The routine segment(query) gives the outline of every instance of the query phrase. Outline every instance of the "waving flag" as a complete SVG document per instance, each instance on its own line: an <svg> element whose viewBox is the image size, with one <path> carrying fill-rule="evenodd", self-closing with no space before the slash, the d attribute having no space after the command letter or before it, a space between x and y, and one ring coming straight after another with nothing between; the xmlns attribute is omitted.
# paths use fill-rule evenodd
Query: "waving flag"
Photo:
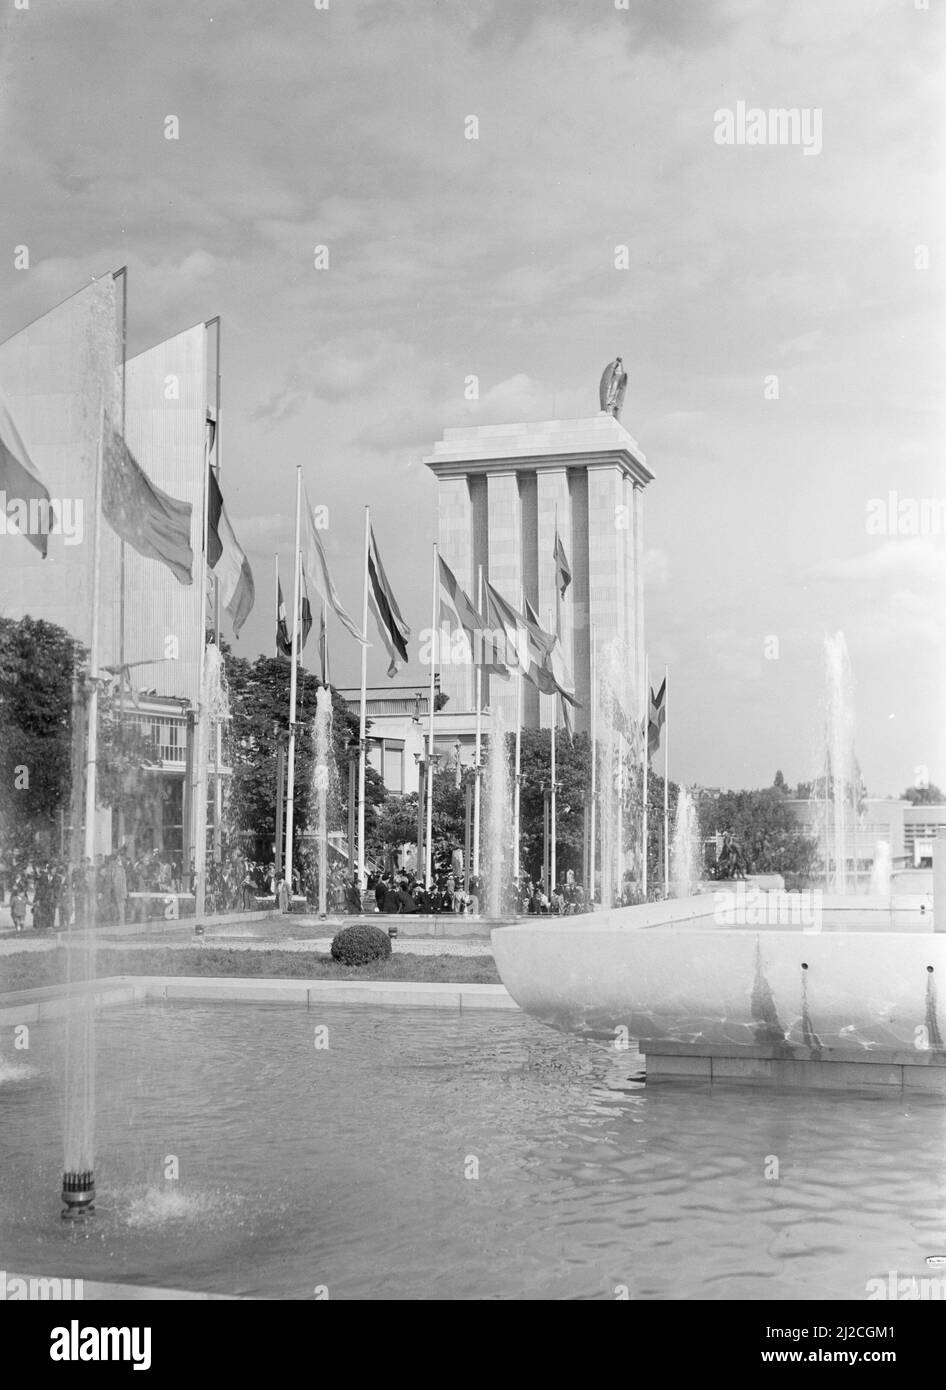
<svg viewBox="0 0 946 1390"><path fill-rule="evenodd" d="M533 651L531 667L528 677L544 694L561 696L563 701L578 706L573 679L557 634L549 633L543 630L530 603L526 601L526 620Z"/></svg>
<svg viewBox="0 0 946 1390"><path fill-rule="evenodd" d="M438 553L439 571L439 611L442 622L445 611L456 627L462 628L470 643L473 664L489 674L508 676L508 671L503 661L503 654L496 642L495 635L481 616L447 564Z"/></svg>
<svg viewBox="0 0 946 1390"><path fill-rule="evenodd" d="M387 675L392 678L398 673L399 663L408 661L407 642L410 636L410 629L403 618L384 571L373 530L369 524L368 575L368 599L390 659Z"/></svg>
<svg viewBox="0 0 946 1390"><path fill-rule="evenodd" d="M182 585L192 585L193 554L190 541L192 508L190 504L171 497L154 484L137 462L122 436L105 415L104 420L105 437L103 446L102 515L119 537L144 557L157 560L165 565Z"/></svg>
<svg viewBox="0 0 946 1390"><path fill-rule="evenodd" d="M666 719L666 706L665 702L666 688L666 676L656 694L651 686L647 730L647 737L648 757L652 757L657 752L660 742L660 735Z"/></svg>
<svg viewBox="0 0 946 1390"><path fill-rule="evenodd" d="M221 600L232 621L237 636L255 602L255 586L248 560L233 531L214 470L208 468L208 533L207 560L219 582Z"/></svg>
<svg viewBox="0 0 946 1390"><path fill-rule="evenodd" d="M18 431L6 401L0 396L0 496L6 529L12 533L21 531L45 559L47 552L47 528L28 525L30 509L37 516L50 517L50 494L41 480ZM17 511L27 514L19 521L7 508L14 502L19 503Z"/></svg>
<svg viewBox="0 0 946 1390"><path fill-rule="evenodd" d="M555 583L563 599L566 591L572 580L572 573L565 552L564 547L556 527L553 556L555 563Z"/></svg>
<svg viewBox="0 0 946 1390"><path fill-rule="evenodd" d="M276 643L279 656L291 660L292 652L292 639L288 624L287 612L280 582L277 577L277 595L278 593ZM301 580L303 588L301 607L301 626L298 649L303 650L312 625L312 615L307 593L305 591L305 578L303 573Z"/></svg>
<svg viewBox="0 0 946 1390"><path fill-rule="evenodd" d="M302 537L304 569L310 583L317 594L334 612L347 631L361 644L367 645L366 634L361 633L340 601L329 571L327 561L307 496L303 494Z"/></svg>

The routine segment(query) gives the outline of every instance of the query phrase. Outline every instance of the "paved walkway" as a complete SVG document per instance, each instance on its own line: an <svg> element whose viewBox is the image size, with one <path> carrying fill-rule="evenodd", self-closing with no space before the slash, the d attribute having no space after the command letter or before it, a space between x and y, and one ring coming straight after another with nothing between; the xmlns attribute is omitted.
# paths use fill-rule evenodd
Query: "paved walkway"
<svg viewBox="0 0 946 1390"><path fill-rule="evenodd" d="M319 937L303 939L265 939L208 934L198 937L192 936L183 940L157 936L153 938L115 939L104 934L96 940L101 948L117 948L131 951L161 949L180 951L207 949L255 952L277 950L302 954L306 953L329 954L332 937ZM398 954L492 957L490 941L472 938L457 939L437 938L397 938L392 941L393 952ZM56 936L24 934L0 939L0 956L55 950L60 943Z"/></svg>

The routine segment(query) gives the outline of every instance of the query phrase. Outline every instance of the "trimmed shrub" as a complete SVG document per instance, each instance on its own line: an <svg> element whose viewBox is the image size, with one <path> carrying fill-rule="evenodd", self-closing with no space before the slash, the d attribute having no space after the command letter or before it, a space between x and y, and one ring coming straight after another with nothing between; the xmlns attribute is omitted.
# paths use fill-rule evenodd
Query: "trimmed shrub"
<svg viewBox="0 0 946 1390"><path fill-rule="evenodd" d="M357 966L388 958L392 953L391 942L386 932L373 925L365 923L358 923L346 927L340 930L333 939L331 947L331 955L333 959L347 966Z"/></svg>

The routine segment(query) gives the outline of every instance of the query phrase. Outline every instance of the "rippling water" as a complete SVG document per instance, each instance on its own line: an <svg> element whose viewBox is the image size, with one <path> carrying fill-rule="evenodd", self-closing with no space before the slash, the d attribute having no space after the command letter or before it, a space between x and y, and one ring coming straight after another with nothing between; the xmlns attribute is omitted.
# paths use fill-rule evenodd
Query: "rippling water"
<svg viewBox="0 0 946 1390"><path fill-rule="evenodd" d="M59 1222L61 1029L53 1023L31 1027L30 1052L0 1057L0 1262L7 1270L284 1298L312 1298L323 1285L331 1298L616 1298L864 1298L871 1278L929 1276L926 1255L946 1253L946 1106L936 1100L640 1085L641 1060L635 1053L559 1035L516 1013L452 1014L332 1007L151 1005L99 1016L98 1215L85 1231Z"/></svg>

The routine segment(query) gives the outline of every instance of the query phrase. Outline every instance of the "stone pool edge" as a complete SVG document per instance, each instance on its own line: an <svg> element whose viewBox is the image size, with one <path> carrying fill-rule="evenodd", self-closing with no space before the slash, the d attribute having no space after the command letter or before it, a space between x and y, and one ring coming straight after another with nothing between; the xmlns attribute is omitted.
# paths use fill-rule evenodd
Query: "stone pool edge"
<svg viewBox="0 0 946 1390"><path fill-rule="evenodd" d="M450 1009L460 1012L495 1009L519 1011L519 1007L502 984L464 984L381 981L329 981L273 978L158 976L119 976L103 978L79 990L66 984L22 991L23 999L6 998L0 1006L0 1026L34 1022L65 1014L71 997L90 994L98 1007L136 1002L148 999L294 1003L306 1005L336 1003Z"/></svg>

